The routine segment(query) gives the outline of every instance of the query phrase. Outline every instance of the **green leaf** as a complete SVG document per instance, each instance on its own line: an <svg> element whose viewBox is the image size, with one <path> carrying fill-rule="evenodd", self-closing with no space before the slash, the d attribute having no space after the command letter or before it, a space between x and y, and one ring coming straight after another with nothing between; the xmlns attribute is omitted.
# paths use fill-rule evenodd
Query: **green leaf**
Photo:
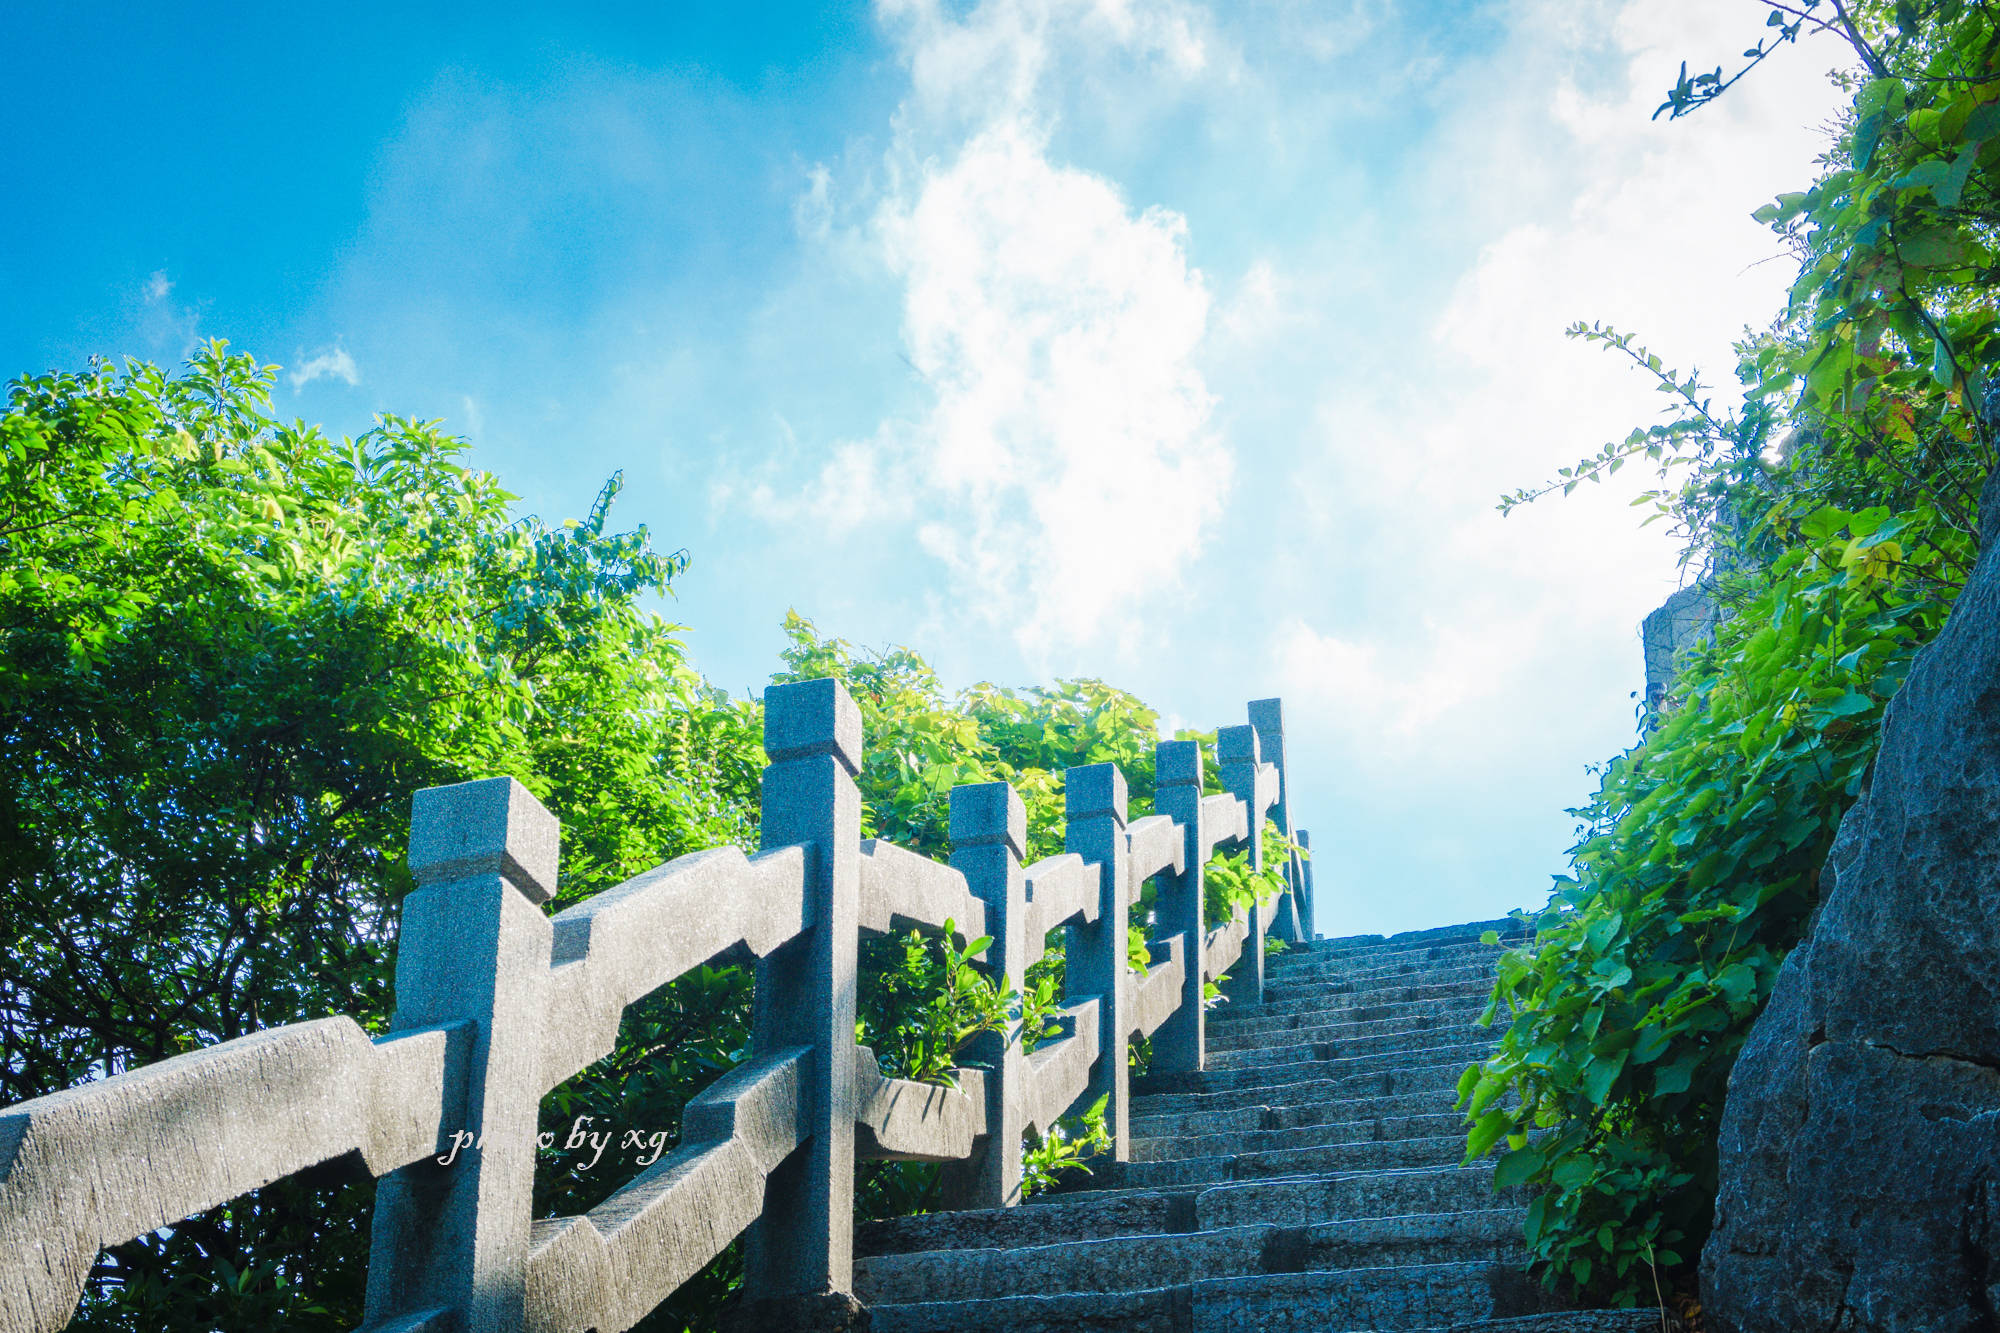
<svg viewBox="0 0 2000 1333"><path fill-rule="evenodd" d="M1739 962L1728 964L1715 975L1714 984L1729 1000L1740 1003L1755 993L1757 986L1755 971Z"/></svg>
<svg viewBox="0 0 2000 1333"><path fill-rule="evenodd" d="M1632 1063L1650 1063L1664 1054L1671 1047L1671 1038L1665 1030L1655 1025L1648 1025L1641 1028L1632 1049L1630 1058Z"/></svg>
<svg viewBox="0 0 2000 1333"><path fill-rule="evenodd" d="M1964 122L1956 137L1960 140L1980 143L2000 133L2000 102L1987 102L1971 113Z"/></svg>
<svg viewBox="0 0 2000 1333"><path fill-rule="evenodd" d="M1654 1092L1659 1095L1671 1095L1688 1091L1693 1073L1701 1061L1701 1052L1697 1050L1688 1052L1670 1063L1659 1068L1654 1077Z"/></svg>
<svg viewBox="0 0 2000 1333"><path fill-rule="evenodd" d="M1555 1164L1551 1172L1551 1178L1558 1187L1565 1190L1577 1190L1587 1184L1595 1176L1595 1165L1590 1157L1580 1152L1566 1157Z"/></svg>
<svg viewBox="0 0 2000 1333"><path fill-rule="evenodd" d="M1950 387L1954 380L1956 369L1950 349L1942 339L1935 339L1931 369L1932 376L1941 386Z"/></svg>
<svg viewBox="0 0 2000 1333"><path fill-rule="evenodd" d="M1586 946L1595 953L1603 954L1618 936L1624 924L1624 919L1621 913L1614 911L1594 920L1586 930Z"/></svg>
<svg viewBox="0 0 2000 1333"><path fill-rule="evenodd" d="M1970 173L1978 157L1980 144L1973 143L1964 148L1953 162L1941 185L1933 188L1933 193L1939 204L1949 209L1957 206Z"/></svg>
<svg viewBox="0 0 2000 1333"><path fill-rule="evenodd" d="M1512 1117L1504 1110L1490 1110L1480 1117L1468 1133L1466 1161L1472 1161L1486 1154L1512 1126Z"/></svg>
<svg viewBox="0 0 2000 1333"><path fill-rule="evenodd" d="M1586 1064L1584 1072L1584 1092L1593 1106L1604 1106L1609 1096L1611 1088L1623 1070L1627 1057L1627 1051L1618 1051L1608 1055L1595 1057Z"/></svg>
<svg viewBox="0 0 2000 1333"><path fill-rule="evenodd" d="M1929 159L1890 181L1891 187L1897 189L1923 189L1931 191L1935 197L1937 191L1944 187L1951 174L1951 165L1940 159Z"/></svg>
<svg viewBox="0 0 2000 1333"><path fill-rule="evenodd" d="M1508 1152L1499 1159L1494 1171L1494 1188L1506 1189L1527 1183L1542 1171L1544 1164L1541 1149L1532 1146Z"/></svg>
<svg viewBox="0 0 2000 1333"><path fill-rule="evenodd" d="M1972 251L1966 239L1952 228L1937 226L1923 229L1902 240L1897 247L1898 256L1904 263L1922 268L1931 269L1963 266L1971 261Z"/></svg>

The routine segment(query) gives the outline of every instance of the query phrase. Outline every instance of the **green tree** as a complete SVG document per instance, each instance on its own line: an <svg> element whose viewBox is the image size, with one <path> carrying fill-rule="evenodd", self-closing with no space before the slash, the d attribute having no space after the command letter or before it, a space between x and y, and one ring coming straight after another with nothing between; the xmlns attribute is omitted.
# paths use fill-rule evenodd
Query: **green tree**
<svg viewBox="0 0 2000 1333"><path fill-rule="evenodd" d="M587 518L554 526L509 516L510 497L438 425L388 417L355 441L270 416L271 368L214 343L173 376L146 365L22 379L9 386L0 445L0 939L15 964L0 980L0 1096L21 1100L269 1026L345 1012L376 1032L387 1024L410 795L425 786L507 773L534 791L565 828L558 908L688 850L756 840L762 709L709 688L688 664L674 626L643 606L685 567L686 553L656 553L645 530L608 531L615 475ZM780 681L838 676L862 705L868 758L860 780L868 832L936 856L946 851L951 786L1006 779L1027 801L1031 859L1062 849L1062 769L1115 759L1131 781L1136 815L1149 809L1157 716L1134 697L1093 680L948 693L916 652L863 653L792 615ZM279 1183L106 1254L92 1280L78 1328L180 1330L350 1327L359 1322L373 1185L329 1170ZM561 1146L579 1116L675 1144L684 1104L746 1054L752 974L745 957L723 955L628 1009L615 1051L546 1097L541 1122ZM1001 997L946 939L920 933L866 944L861 1033L892 1074L939 1081L971 1034L1003 1025L1032 1042L1061 979L1058 944L1028 997ZM560 1147L540 1164L534 1205L542 1217L591 1208L631 1176L634 1161ZM733 1246L643 1324L653 1330L708 1328L741 1267ZM936 1173L886 1167L864 1178L864 1203L876 1214L925 1205ZM1072 1170L1096 1140L1085 1125L1049 1171Z"/></svg>
<svg viewBox="0 0 2000 1333"><path fill-rule="evenodd" d="M714 696L687 665L673 627L640 606L686 563L606 526L615 476L587 519L553 527L509 517L507 493L458 461L464 446L430 424L390 418L352 442L269 416L271 369L213 344L176 376L142 365L12 383L0 429L0 938L11 964L0 980L0 1089L15 1101L272 1025L346 1012L377 1031L386 1022L410 794L422 786L511 773L565 821L564 898L598 889L677 851L746 837L758 762L754 709ZM280 1183L105 1256L79 1326L110 1328L349 1327L358 1319L370 1184L329 1180Z"/></svg>

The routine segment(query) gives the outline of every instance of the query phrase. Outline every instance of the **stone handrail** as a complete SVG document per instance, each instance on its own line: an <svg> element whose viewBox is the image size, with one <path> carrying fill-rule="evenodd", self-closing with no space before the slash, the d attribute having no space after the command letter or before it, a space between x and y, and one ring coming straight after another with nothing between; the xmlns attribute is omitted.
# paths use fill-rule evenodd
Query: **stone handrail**
<svg viewBox="0 0 2000 1333"><path fill-rule="evenodd" d="M1283 891L1218 924L1202 917L1202 867L1215 849L1246 848L1257 868L1266 817L1289 834L1278 701L1253 702L1250 723L1218 733L1224 794L1203 796L1199 746L1165 741L1156 752L1156 814L1127 824L1124 776L1110 763L1067 771L1065 852L1023 868L1025 810L1004 782L953 790L948 866L860 834L861 718L843 688L824 679L767 690L761 853L715 848L666 863L551 916L560 829L528 791L506 778L424 790L413 800L410 862L418 887L404 900L390 1032L372 1039L346 1016L276 1028L0 1110L0 1333L45 1333L68 1323L98 1252L320 1163L345 1157L379 1178L363 1327L373 1333L626 1330L747 1231L745 1323L789 1327L800 1306L851 1288L855 1158L944 1162L956 1205L1002 1207L1020 1202L1022 1139L1103 1096L1114 1157L1128 1156L1128 1043L1151 1034L1155 1070L1183 1073L1203 1067L1203 986L1233 966L1232 999L1260 1002L1265 932L1296 941L1311 918L1310 865L1291 858ZM534 1219L532 1196L541 1097L612 1049L626 1007L717 955L742 949L757 959L751 1052L685 1108L679 1145L583 1216ZM1065 985L1052 1036L1027 1053L1017 1035L978 1038L950 1088L887 1077L854 1035L859 934L949 924L963 944L991 937L977 964L1017 996L1049 930L1067 929ZM1126 922L1146 880L1157 883L1149 969L1129 965Z"/></svg>

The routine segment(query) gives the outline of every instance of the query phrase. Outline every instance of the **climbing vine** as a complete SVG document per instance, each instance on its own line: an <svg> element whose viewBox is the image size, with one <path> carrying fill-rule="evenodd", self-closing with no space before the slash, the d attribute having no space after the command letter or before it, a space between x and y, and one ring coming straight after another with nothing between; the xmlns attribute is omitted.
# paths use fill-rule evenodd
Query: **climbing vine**
<svg viewBox="0 0 2000 1333"><path fill-rule="evenodd" d="M1979 490L1993 462L1990 377L2000 349L1993 294L2000 205L2000 33L1986 4L1805 0L1768 6L1771 37L1748 50L1738 73L1681 74L1660 113L1691 113L1782 46L1816 30L1840 37L1856 64L1835 76L1851 94L1849 114L1816 182L1757 211L1801 267L1774 331L1738 345L1739 404L1721 408L1711 391L1615 330L1581 323L1571 333L1633 360L1669 397L1668 420L1638 429L1540 487L1505 497L1503 510L1640 463L1660 478L1640 500L1684 538L1684 565L1706 584L1719 615L1706 640L1681 658L1676 683L1634 748L1604 766L1596 796L1576 811L1581 836L1530 941L1504 955L1485 1020L1502 1030L1494 1055L1460 1080L1470 1160L1495 1152L1497 1184L1534 1186L1526 1238L1545 1279L1621 1305L1654 1300L1654 1271L1686 1290L1714 1208L1717 1127L1730 1067L1816 902L1818 874L1841 817L1864 788L1883 713L1917 651L1937 633L1977 552Z"/></svg>

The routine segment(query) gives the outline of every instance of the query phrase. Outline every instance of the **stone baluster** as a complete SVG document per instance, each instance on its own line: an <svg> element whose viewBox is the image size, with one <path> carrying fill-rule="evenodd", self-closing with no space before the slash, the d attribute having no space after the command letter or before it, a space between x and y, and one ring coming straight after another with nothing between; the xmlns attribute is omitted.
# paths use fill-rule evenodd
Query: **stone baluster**
<svg viewBox="0 0 2000 1333"><path fill-rule="evenodd" d="M1025 885L1022 868L1026 839L1025 810L1010 784L998 782L956 786L950 800L951 865L963 874L971 891L986 903L986 928L992 940L985 957L986 971L998 986L1022 996L1027 953ZM1022 1142L1027 1112L1026 1067L1019 1034L986 1034L979 1036L968 1050L970 1060L986 1070L987 1132L968 1160L945 1167L946 1190L952 1206L964 1208L1004 1208L1021 1203Z"/></svg>
<svg viewBox="0 0 2000 1333"><path fill-rule="evenodd" d="M1253 874L1263 869L1262 842L1263 813L1256 802L1256 779L1260 761L1258 732L1250 724L1219 728L1217 746L1218 761L1224 788L1244 803L1247 814L1248 865ZM1234 1008L1255 1007L1263 1002L1264 966L1264 940L1267 930L1267 906L1254 900L1248 907L1248 928L1237 963L1233 967L1226 991Z"/></svg>
<svg viewBox="0 0 2000 1333"><path fill-rule="evenodd" d="M1178 821L1185 839L1184 871L1177 875L1170 868L1157 876L1155 907L1158 938L1163 941L1178 937L1183 941L1183 989L1179 1006L1152 1037L1152 1070L1161 1073L1197 1072L1204 1067L1205 1019L1203 1000L1206 923L1204 916L1201 825L1202 755L1198 741L1164 741L1156 746L1155 812Z"/></svg>
<svg viewBox="0 0 2000 1333"><path fill-rule="evenodd" d="M810 1045L815 1051L808 1102L811 1137L767 1180L763 1213L748 1233L745 1291L755 1304L851 1291L856 1097L855 1080L860 802L855 780L863 759L861 718L856 705L838 681L821 679L769 687L764 696L765 748L770 761L762 782L762 845L767 849L797 844L808 846L805 932L757 962L752 1052L762 1055L790 1046ZM739 1321L739 1326L784 1325L782 1308Z"/></svg>
<svg viewBox="0 0 2000 1333"><path fill-rule="evenodd" d="M1286 759L1282 699L1270 698L1249 702L1248 709L1250 724L1256 731L1262 759L1276 766L1279 776L1279 796L1268 815L1279 833L1289 839L1296 835L1291 821L1289 779ZM1283 870L1289 889L1275 907L1269 929L1287 944L1297 944L1310 940L1313 928L1309 906L1304 897L1302 863L1295 854L1288 852Z"/></svg>
<svg viewBox="0 0 2000 1333"><path fill-rule="evenodd" d="M443 1124L443 1136L453 1144L470 1135L448 1167L428 1158L385 1176L377 1190L366 1291L367 1327L410 1324L430 1312L464 1333L508 1333L521 1327L535 1166L540 1063L553 926L540 908L555 892L560 829L556 819L510 777L421 790L414 796L409 864L419 886L403 900L391 1031L458 1023L447 1068L465 1090L458 1121Z"/></svg>
<svg viewBox="0 0 2000 1333"><path fill-rule="evenodd" d="M1316 897L1314 887L1314 872L1312 863L1310 834L1308 830L1301 828L1295 833L1300 853L1293 858L1293 866L1298 875L1296 882L1301 905L1301 922L1317 939Z"/></svg>
<svg viewBox="0 0 2000 1333"><path fill-rule="evenodd" d="M1127 787L1123 774L1114 763L1068 768L1065 779L1066 849L1099 866L1099 913L1096 922L1074 922L1069 929L1065 965L1067 994L1073 1001L1092 995L1099 996L1100 1046L1082 1104L1088 1106L1101 1096L1108 1096L1104 1123L1112 1139L1112 1160L1129 1161L1129 1059L1133 994L1128 964L1128 902Z"/></svg>

